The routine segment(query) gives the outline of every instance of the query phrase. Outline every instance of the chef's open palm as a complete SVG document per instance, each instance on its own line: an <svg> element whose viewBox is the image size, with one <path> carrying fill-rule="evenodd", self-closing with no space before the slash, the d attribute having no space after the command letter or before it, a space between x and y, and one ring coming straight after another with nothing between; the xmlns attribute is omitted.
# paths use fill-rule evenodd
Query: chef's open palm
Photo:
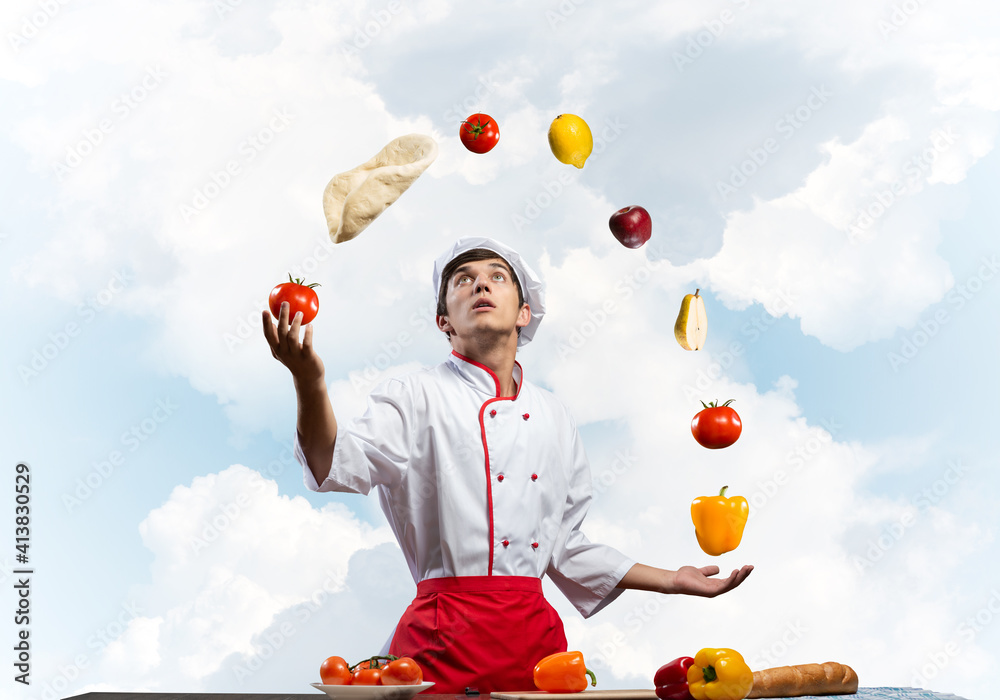
<svg viewBox="0 0 1000 700"><path fill-rule="evenodd" d="M297 382L310 382L320 379L324 376L325 370L322 360L314 350L312 344L313 328L311 324L306 326L302 339L300 341L301 312L297 313L290 324L288 320L289 312L289 302L282 302L276 325L273 321L269 310L263 310L262 315L264 335L271 349L272 355L288 368Z"/></svg>
<svg viewBox="0 0 1000 700"><path fill-rule="evenodd" d="M720 571L719 567L712 565L698 568L691 566L684 566L678 569L676 574L675 583L679 593L709 597L714 597L733 589L742 583L752 570L753 566L747 565L738 570L734 570L728 578L724 579L709 578Z"/></svg>

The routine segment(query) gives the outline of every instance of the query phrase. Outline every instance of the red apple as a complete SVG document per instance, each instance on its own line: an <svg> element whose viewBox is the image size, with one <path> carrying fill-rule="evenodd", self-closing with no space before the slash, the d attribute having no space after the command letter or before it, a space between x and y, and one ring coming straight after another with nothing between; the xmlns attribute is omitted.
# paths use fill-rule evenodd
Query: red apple
<svg viewBox="0 0 1000 700"><path fill-rule="evenodd" d="M609 223L610 230L617 240L625 246L632 249L639 248L648 241L651 235L651 217L643 207L633 205L621 209L612 214Z"/></svg>

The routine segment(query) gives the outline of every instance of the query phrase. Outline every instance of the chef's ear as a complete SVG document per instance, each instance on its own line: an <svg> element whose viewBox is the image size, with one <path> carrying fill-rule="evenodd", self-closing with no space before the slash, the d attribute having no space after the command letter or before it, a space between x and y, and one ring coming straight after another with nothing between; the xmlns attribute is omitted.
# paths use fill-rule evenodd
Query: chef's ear
<svg viewBox="0 0 1000 700"><path fill-rule="evenodd" d="M450 332L454 330L447 316L436 315L436 324L439 329L447 334L450 342Z"/></svg>
<svg viewBox="0 0 1000 700"><path fill-rule="evenodd" d="M529 304L526 301L521 308L515 325L520 328L528 325L531 319L531 312Z"/></svg>

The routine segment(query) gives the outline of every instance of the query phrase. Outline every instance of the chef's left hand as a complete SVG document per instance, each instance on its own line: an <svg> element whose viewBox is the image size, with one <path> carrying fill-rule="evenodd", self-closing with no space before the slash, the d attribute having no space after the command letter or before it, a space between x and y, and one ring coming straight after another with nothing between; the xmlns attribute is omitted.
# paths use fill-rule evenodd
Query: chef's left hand
<svg viewBox="0 0 1000 700"><path fill-rule="evenodd" d="M753 569L753 565L744 565L741 569L735 570L725 579L709 578L720 571L719 566L711 565L698 568L691 566L682 566L675 573L675 577L673 582L674 592L678 593L708 597L713 597L732 590L743 582Z"/></svg>

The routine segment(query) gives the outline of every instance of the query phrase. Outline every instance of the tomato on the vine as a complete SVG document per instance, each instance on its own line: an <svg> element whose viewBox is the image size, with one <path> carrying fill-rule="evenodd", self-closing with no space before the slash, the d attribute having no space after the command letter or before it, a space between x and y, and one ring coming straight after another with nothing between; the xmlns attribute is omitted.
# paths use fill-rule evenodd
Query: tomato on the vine
<svg viewBox="0 0 1000 700"><path fill-rule="evenodd" d="M400 658L390 661L382 667L381 674L381 685L420 685L423 681L423 674L421 669L417 663L410 657L400 657Z"/></svg>
<svg viewBox="0 0 1000 700"><path fill-rule="evenodd" d="M460 126L460 140L469 151L479 154L486 153L497 145L499 138L499 129L495 119L488 115L479 112L468 117Z"/></svg>
<svg viewBox="0 0 1000 700"><path fill-rule="evenodd" d="M381 668L365 668L359 667L354 672L352 680L352 685L381 685Z"/></svg>
<svg viewBox="0 0 1000 700"><path fill-rule="evenodd" d="M720 406L714 401L709 404L702 403L704 409L695 415L691 424L691 431L697 442L706 448L713 449L725 448L735 443L740 436L742 428L740 416L728 405L734 400L730 399Z"/></svg>
<svg viewBox="0 0 1000 700"><path fill-rule="evenodd" d="M318 282L306 286L303 279L299 278L293 279L289 273L289 282L279 284L272 289L269 298L269 308L274 317L278 318L282 301L288 301L290 306L288 319L290 324L296 313L301 311L303 315L301 325L307 325L317 316L319 305L318 296L313 287L320 286Z"/></svg>
<svg viewBox="0 0 1000 700"><path fill-rule="evenodd" d="M349 685L352 681L352 674L345 659L338 656L330 656L321 664L320 673L322 681L324 685Z"/></svg>

